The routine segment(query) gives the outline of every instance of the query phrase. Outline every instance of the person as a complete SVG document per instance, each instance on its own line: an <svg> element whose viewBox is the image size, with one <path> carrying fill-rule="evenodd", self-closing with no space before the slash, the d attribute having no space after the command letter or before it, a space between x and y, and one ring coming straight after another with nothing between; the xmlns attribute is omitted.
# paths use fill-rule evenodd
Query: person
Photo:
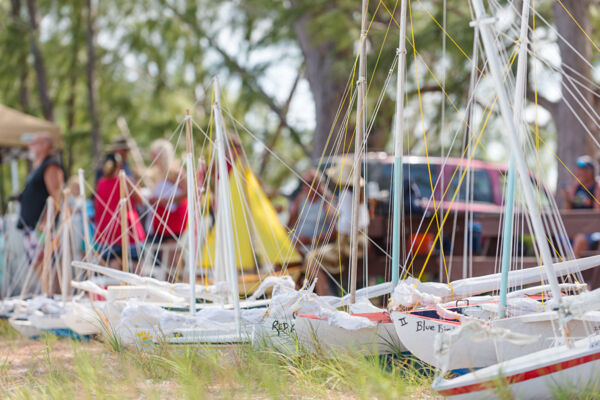
<svg viewBox="0 0 600 400"><path fill-rule="evenodd" d="M567 209L600 209L600 185L596 177L596 167L591 157L585 155L578 157L575 171L576 180L572 183L570 187L564 189L565 203ZM595 249L600 241L600 233L578 233L573 240L573 249L576 257L582 256L586 251Z"/></svg>
<svg viewBox="0 0 600 400"><path fill-rule="evenodd" d="M54 142L51 136L45 133L41 133L34 136L29 145L29 155L33 161L33 169L27 178L25 186L18 198L21 205L18 226L21 229L34 229L38 223L46 205L47 198L50 196L54 199L56 205L60 205L61 192L64 181L64 174L60 160L54 154Z"/></svg>
<svg viewBox="0 0 600 400"><path fill-rule="evenodd" d="M137 178L127 161L130 150L130 147L127 140L124 136L120 136L113 140L109 149L108 156L117 154L120 160L121 164L121 169L124 170L127 176L132 179ZM96 172L96 183L103 175L103 168L99 168Z"/></svg>
<svg viewBox="0 0 600 400"><path fill-rule="evenodd" d="M303 175L300 183L301 187L299 192L293 200L290 206L290 213L287 225L296 246L301 254L305 254L307 246L314 245L318 246L329 242L328 238L335 237L335 212L328 203L330 198L318 172L313 169L309 169Z"/></svg>
<svg viewBox="0 0 600 400"><path fill-rule="evenodd" d="M308 252L304 260L305 270L310 274L311 269L317 268L315 290L318 295L330 295L329 284L325 271L334 276L344 271L344 261L349 260L351 253L351 231L353 216L353 192L359 189L361 201L359 205L358 216L359 242L355 250L360 259L364 254L365 248L362 233L368 226L369 220L369 212L364 200L363 192L364 180L360 177L358 188L353 187L353 165L347 161L341 161L336 165L327 169L326 174L336 186L340 189L337 202L338 213L337 220L337 240Z"/></svg>
<svg viewBox="0 0 600 400"><path fill-rule="evenodd" d="M122 250L121 242L122 234L120 212L120 184L119 173L123 164L118 152L107 156L102 167L103 175L98 181L96 187L96 195L94 203L96 228L94 239L103 258L111 268L121 268ZM132 260L138 260L139 256L136 245L145 240L145 233L134 205L142 200L136 188L126 179L126 190L128 197L126 218L128 230L129 253Z"/></svg>
<svg viewBox="0 0 600 400"><path fill-rule="evenodd" d="M150 198L150 202L154 207L151 226L152 236L164 244L174 245L185 231L187 223L187 190L185 176L181 172L180 167L176 161L173 146L168 140L158 139L151 144L150 151L153 163L148 175L152 185ZM181 254L178 249L172 249L176 246L166 246L172 247L167 250L167 278L174 278L173 269Z"/></svg>
<svg viewBox="0 0 600 400"><path fill-rule="evenodd" d="M34 261L38 246L37 233L42 232L45 219L43 215L48 197L53 197L56 211L60 206L61 193L64 181L64 174L60 160L54 154L54 141L48 133L40 133L35 135L29 145L29 155L33 162L33 169L27 178L24 189L18 197L20 204L20 209L17 227L24 232L25 251L30 262Z"/></svg>
<svg viewBox="0 0 600 400"><path fill-rule="evenodd" d="M596 167L591 157L584 155L578 158L575 170L575 175L576 179L569 188L564 189L563 193L565 197L567 209L600 209L600 200L595 200L600 198L600 185L596 177Z"/></svg>

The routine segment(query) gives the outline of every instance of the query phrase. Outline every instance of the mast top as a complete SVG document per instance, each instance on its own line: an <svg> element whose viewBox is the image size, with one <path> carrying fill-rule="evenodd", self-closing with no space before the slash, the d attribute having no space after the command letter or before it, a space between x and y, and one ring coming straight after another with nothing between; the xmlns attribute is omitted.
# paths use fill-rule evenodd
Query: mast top
<svg viewBox="0 0 600 400"><path fill-rule="evenodd" d="M186 152L191 154L192 150L192 146L191 127L191 121L190 110L186 109L185 125L186 133Z"/></svg>

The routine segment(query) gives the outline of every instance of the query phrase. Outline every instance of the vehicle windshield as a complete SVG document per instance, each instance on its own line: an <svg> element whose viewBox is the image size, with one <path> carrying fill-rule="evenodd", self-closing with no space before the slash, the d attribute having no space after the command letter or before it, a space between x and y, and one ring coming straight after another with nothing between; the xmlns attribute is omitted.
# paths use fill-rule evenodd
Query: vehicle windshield
<svg viewBox="0 0 600 400"><path fill-rule="evenodd" d="M467 202L467 188L470 188L468 193L472 193L472 198L474 202L494 203L494 201L492 185L488 171L484 169L472 169L465 174L457 196L456 195L455 201ZM460 168L456 170L456 174L452 168L450 175L452 179L448 186L449 186L445 197L449 200L453 198L464 171Z"/></svg>
<svg viewBox="0 0 600 400"><path fill-rule="evenodd" d="M425 198L430 198L432 194L427 164L421 163L405 163L403 166L403 178L404 180L408 179L417 185L421 196ZM393 164L390 163L380 164L373 163L373 165L369 165L369 174L371 174L372 179L367 179L371 181L375 180L378 184L380 190L387 190L391 192L391 187L393 175ZM438 173L438 165L431 165L431 170L433 186L435 187L435 185Z"/></svg>

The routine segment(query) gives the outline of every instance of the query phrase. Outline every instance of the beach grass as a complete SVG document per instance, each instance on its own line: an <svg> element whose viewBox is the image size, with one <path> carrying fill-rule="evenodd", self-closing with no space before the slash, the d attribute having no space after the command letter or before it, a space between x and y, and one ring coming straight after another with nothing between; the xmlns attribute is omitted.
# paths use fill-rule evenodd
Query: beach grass
<svg viewBox="0 0 600 400"><path fill-rule="evenodd" d="M436 398L430 388L432 374L423 366L406 357L365 357L350 353L321 355L323 354L282 354L267 346L253 347L249 345L221 347L197 346L175 347L162 344L146 347L142 350L132 347L114 346L114 343L97 341L83 342L46 335L35 341L22 338L4 320L0 323L0 397L10 399L128 399L162 399L166 398L201 399L286 399L297 398L320 399L324 398L365 399L419 399Z"/></svg>

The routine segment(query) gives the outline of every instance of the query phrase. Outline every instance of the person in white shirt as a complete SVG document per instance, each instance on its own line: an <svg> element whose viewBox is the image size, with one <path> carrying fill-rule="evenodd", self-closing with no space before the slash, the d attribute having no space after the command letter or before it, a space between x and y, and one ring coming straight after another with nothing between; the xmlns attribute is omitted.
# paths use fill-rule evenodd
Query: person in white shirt
<svg viewBox="0 0 600 400"><path fill-rule="evenodd" d="M317 248L307 253L304 262L305 270L307 277L314 276L318 279L314 289L318 295L330 295L330 290L326 271L331 275L341 275L345 270L351 254L350 238L353 218L353 176L353 165L349 161L343 160L333 167L329 168L325 172L327 176L339 191L337 203L337 241ZM359 186L361 202L358 213L359 244L355 250L358 254L358 258L362 258L364 254L364 238L369 222L369 212L364 200L363 186L365 181L361 177Z"/></svg>

